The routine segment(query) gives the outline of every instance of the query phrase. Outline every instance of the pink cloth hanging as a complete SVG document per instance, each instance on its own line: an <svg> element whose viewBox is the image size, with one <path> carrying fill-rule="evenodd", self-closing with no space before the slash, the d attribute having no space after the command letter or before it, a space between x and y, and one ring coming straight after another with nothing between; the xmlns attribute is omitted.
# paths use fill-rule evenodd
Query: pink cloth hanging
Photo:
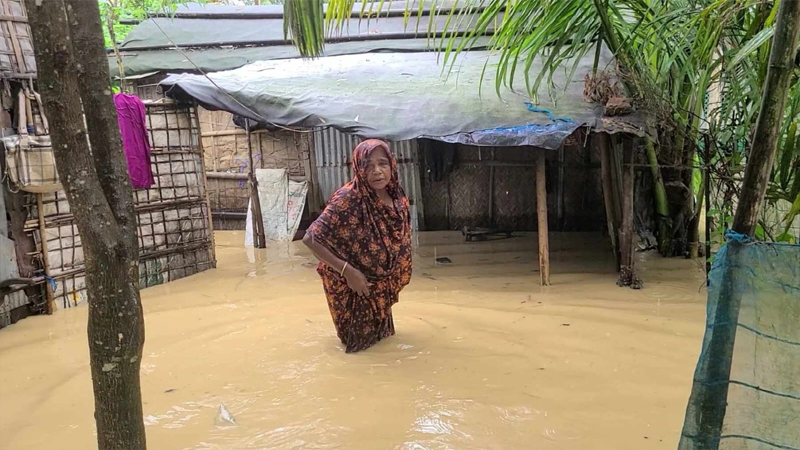
<svg viewBox="0 0 800 450"><path fill-rule="evenodd" d="M146 189L151 187L154 183L150 160L151 151L147 129L145 125L146 116L144 103L136 96L123 93L114 94L114 101L117 109L119 125L130 178L134 189Z"/></svg>

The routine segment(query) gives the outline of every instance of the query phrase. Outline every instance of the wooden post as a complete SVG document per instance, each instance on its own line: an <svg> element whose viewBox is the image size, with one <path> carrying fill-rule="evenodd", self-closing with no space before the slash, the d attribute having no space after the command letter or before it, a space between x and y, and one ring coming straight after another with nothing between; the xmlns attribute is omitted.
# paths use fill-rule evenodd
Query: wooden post
<svg viewBox="0 0 800 450"><path fill-rule="evenodd" d="M622 211L622 220L620 238L620 266L619 279L617 283L620 286L630 286L636 288L640 288L634 269L633 246L633 241L634 227L633 222L634 178L633 155L633 143L632 138L626 136L623 140Z"/></svg>
<svg viewBox="0 0 800 450"><path fill-rule="evenodd" d="M36 194L37 210L38 221L44 271L46 278L45 287L46 285L46 314L53 314L55 308L54 293L52 288L49 264L49 257L47 245L47 240L42 196L44 194Z"/></svg>
<svg viewBox="0 0 800 450"><path fill-rule="evenodd" d="M490 166L488 195L489 193L489 205L488 209L489 215L489 227L495 227L494 206L494 197L495 191L494 187L495 183L495 166ZM491 160L494 161L495 157L495 149L493 146L491 149Z"/></svg>
<svg viewBox="0 0 800 450"><path fill-rule="evenodd" d="M252 212L253 228L253 240L255 248L266 248L266 243L263 223L263 219L259 196L258 195L258 183L255 175L255 171L249 119L245 119L246 135L249 160L249 176L250 196Z"/></svg>
<svg viewBox="0 0 800 450"><path fill-rule="evenodd" d="M609 160L611 169L612 193L612 201L614 209L615 221L618 233L621 231L622 215L622 192L623 188L622 179L622 174L623 152L619 151L618 140L616 136L608 135L608 144ZM619 234L617 238L619 240Z"/></svg>
<svg viewBox="0 0 800 450"><path fill-rule="evenodd" d="M711 195L711 182L712 182L710 169L711 151L711 145L709 136L706 134L705 149L704 170L706 178L705 190L703 194L705 197L705 226L704 235L705 250L704 254L706 275L706 282L711 271L711 261L710 257L711 253L711 243L710 239L711 229L711 223L708 219L710 209Z"/></svg>
<svg viewBox="0 0 800 450"><path fill-rule="evenodd" d="M211 248L212 267L216 268L217 264L215 248L215 236L214 232L212 212L210 204L206 167L205 164L205 150L202 139L202 134L201 123L199 117L199 106L196 106L191 113L195 122L197 129L198 146L200 153L201 170L203 179L203 185L206 208L207 208L209 233ZM214 159L216 167L216 157L212 152L212 158Z"/></svg>
<svg viewBox="0 0 800 450"><path fill-rule="evenodd" d="M620 263L620 256L618 244L618 240L616 216L614 208L614 191L612 179L612 167L609 149L609 138L607 134L603 133L598 133L594 135L600 152L603 192L607 223L610 240L618 267Z"/></svg>
<svg viewBox="0 0 800 450"><path fill-rule="evenodd" d="M557 211L558 227L562 232L564 229L564 222L565 218L564 213L564 185L565 167L564 169L565 161L565 150L563 142L559 148L558 161L558 176L557 199Z"/></svg>
<svg viewBox="0 0 800 450"><path fill-rule="evenodd" d="M541 283L542 286L550 285L549 243L548 230L547 195L546 190L545 167L545 151L542 149L538 149L537 154L536 177L535 176L536 188L536 198L538 225L538 246Z"/></svg>

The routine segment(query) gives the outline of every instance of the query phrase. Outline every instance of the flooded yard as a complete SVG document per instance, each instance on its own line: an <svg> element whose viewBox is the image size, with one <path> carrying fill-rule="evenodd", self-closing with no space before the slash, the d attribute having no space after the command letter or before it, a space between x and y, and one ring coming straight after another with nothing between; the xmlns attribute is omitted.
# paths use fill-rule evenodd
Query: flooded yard
<svg viewBox="0 0 800 450"><path fill-rule="evenodd" d="M618 289L609 250L597 235L553 233L551 240L552 287L539 287L534 235L503 241L463 244L460 234L436 233L421 235L412 284L403 292L394 312L397 335L360 354L345 354L335 334L312 256L297 243L265 250L243 249L241 232L217 232L218 269L142 291L147 332L142 369L142 387L149 448L156 449L665 449L676 448L704 328L705 280L698 262L640 254L637 261L645 290ZM95 447L92 394L86 332L86 306L27 319L0 331L0 449L86 449ZM222 403L236 424L218 416ZM434 264L435 257L450 259L449 264Z"/></svg>

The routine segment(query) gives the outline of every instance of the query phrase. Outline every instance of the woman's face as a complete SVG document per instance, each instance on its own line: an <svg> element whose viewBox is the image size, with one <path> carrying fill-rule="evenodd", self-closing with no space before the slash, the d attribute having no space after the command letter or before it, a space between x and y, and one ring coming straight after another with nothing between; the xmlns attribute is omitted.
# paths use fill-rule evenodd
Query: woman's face
<svg viewBox="0 0 800 450"><path fill-rule="evenodd" d="M388 156L384 148L379 147L370 152L366 170L367 180L369 184L374 190L379 191L385 189L391 180L391 164Z"/></svg>

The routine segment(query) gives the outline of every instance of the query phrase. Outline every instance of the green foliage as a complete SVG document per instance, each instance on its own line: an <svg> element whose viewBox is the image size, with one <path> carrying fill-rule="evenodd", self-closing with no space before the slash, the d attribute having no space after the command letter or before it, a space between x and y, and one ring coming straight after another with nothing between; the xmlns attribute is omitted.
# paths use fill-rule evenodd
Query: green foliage
<svg viewBox="0 0 800 450"><path fill-rule="evenodd" d="M310 0L286 0L284 8L284 35L287 36L291 35L292 40L302 55L315 56L321 54L323 50L324 38L323 7L322 1Z"/></svg>
<svg viewBox="0 0 800 450"><path fill-rule="evenodd" d="M123 25L119 21L125 19L145 20L150 13L162 13L171 14L177 9L178 5L188 3L189 0L98 0L103 28L106 48L111 48L112 44L108 27L110 17L112 20L114 33L117 41L121 43L135 25ZM195 3L209 3L209 0L190 0Z"/></svg>

